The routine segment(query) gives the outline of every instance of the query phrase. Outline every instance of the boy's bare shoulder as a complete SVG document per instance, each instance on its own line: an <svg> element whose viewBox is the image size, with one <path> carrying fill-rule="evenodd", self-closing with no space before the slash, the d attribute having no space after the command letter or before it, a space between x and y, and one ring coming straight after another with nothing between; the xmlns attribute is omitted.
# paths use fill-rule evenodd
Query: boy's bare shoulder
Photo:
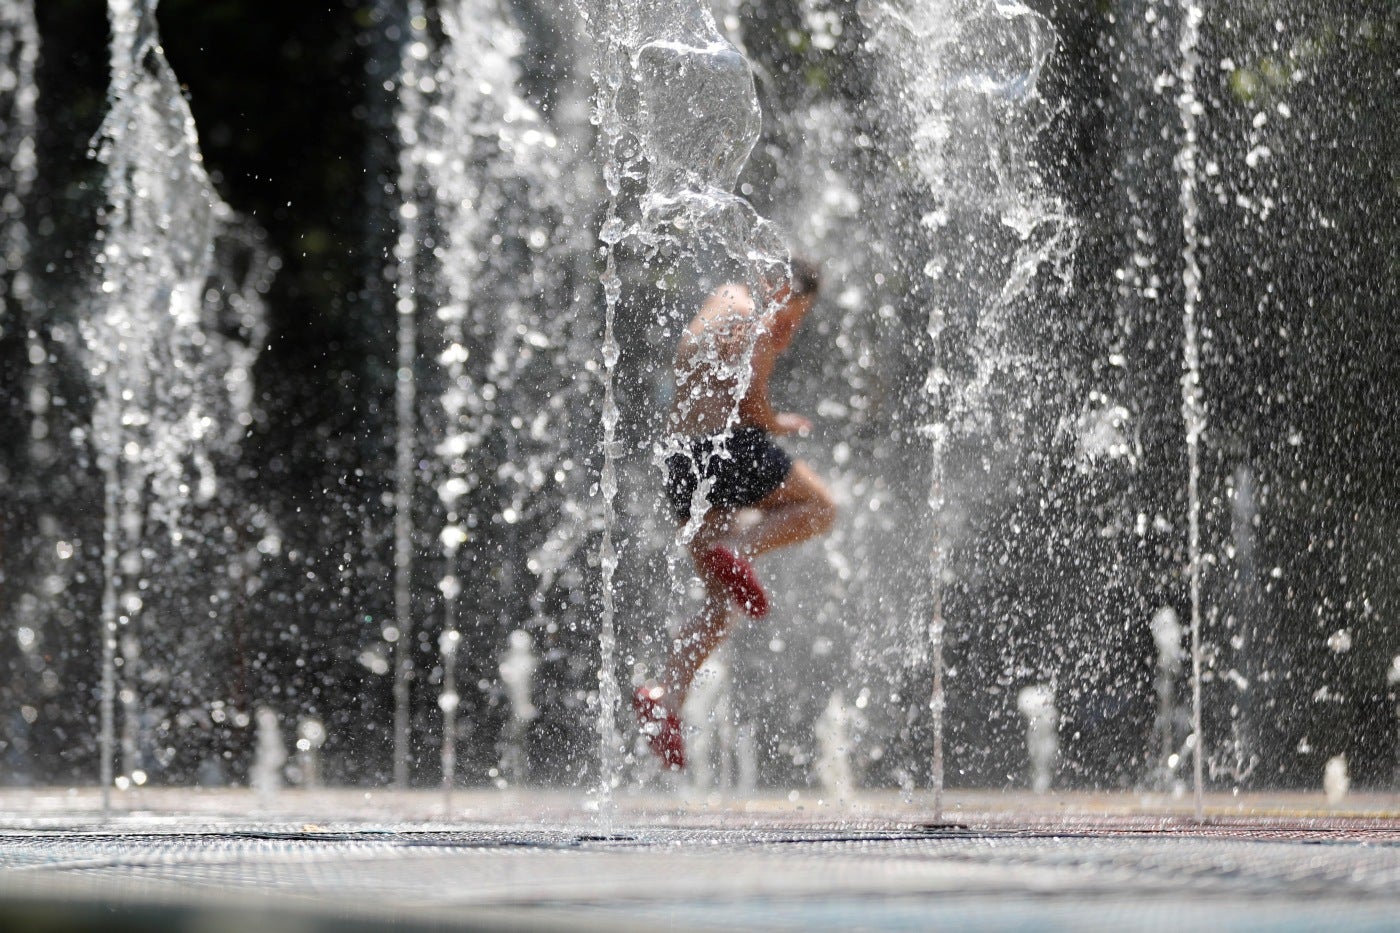
<svg viewBox="0 0 1400 933"><path fill-rule="evenodd" d="M705 300L691 325L691 331L708 330L718 328L751 326L754 316L754 303L747 286L732 283L724 285L717 289Z"/></svg>
<svg viewBox="0 0 1400 933"><path fill-rule="evenodd" d="M753 345L755 328L760 324L754 310L754 304L746 287L741 285L726 285L718 289L708 297L686 330L680 342L679 355L683 358L702 350L708 357L728 362L736 354L750 351Z"/></svg>

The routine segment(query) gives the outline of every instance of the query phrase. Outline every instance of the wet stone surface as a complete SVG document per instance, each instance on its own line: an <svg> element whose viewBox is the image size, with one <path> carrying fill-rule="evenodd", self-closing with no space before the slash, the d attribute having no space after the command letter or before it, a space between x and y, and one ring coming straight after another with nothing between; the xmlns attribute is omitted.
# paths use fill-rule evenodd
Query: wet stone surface
<svg viewBox="0 0 1400 933"><path fill-rule="evenodd" d="M1400 821L1383 812L1345 816L1293 813L1217 815L1200 825L1181 815L1098 811L969 811L935 825L910 813L868 811L845 820L731 803L701 810L621 808L607 822L539 799L521 798L491 807L464 807L454 819L373 819L362 813L316 822L210 813L97 815L53 810L0 817L0 901L12 910L40 904L152 912L177 927L196 914L203 930L232 911L262 910L269 930L294 917L297 929L343 929L346 922L430 928L570 925L585 928L903 929L947 925L1088 929L1162 928L1209 923L1224 929L1303 928L1393 929L1400 912Z"/></svg>

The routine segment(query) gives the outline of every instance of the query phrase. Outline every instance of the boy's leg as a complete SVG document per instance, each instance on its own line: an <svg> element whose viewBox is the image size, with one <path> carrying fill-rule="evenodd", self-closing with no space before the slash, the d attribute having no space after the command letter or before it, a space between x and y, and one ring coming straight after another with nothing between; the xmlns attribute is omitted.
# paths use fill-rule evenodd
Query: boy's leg
<svg viewBox="0 0 1400 933"><path fill-rule="evenodd" d="M742 529L733 541L744 556L753 558L772 550L800 542L830 531L836 515L836 507L829 489L805 461L795 461L784 483L753 507L760 513L758 521Z"/></svg>
<svg viewBox="0 0 1400 933"><path fill-rule="evenodd" d="M730 629L729 592L724 584L705 572L697 563L705 588L705 599L700 611L681 629L672 645L662 672L661 683L665 690L665 702L669 708L678 713L683 705L695 675L708 657L727 637Z"/></svg>
<svg viewBox="0 0 1400 933"><path fill-rule="evenodd" d="M782 482L775 490L743 513L757 518L748 525L738 525L732 512L720 511L710 513L690 544L691 555L703 579L722 582L730 597L748 614L756 619L766 616L769 606L766 594L753 569L751 559L776 548L796 543L826 532L833 524L836 508L830 492L806 463L799 461L792 464Z"/></svg>
<svg viewBox="0 0 1400 933"><path fill-rule="evenodd" d="M720 514L706 521L691 543L691 554L706 591L705 601L700 611L680 632L669 656L662 680L674 709L680 710L694 676L706 659L728 636L731 626L729 603L734 594L732 583L717 577L706 554L712 548L727 541L733 523L731 514ZM802 541L828 531L835 519L835 504L828 489L805 462L797 461L781 486L754 506L760 515L757 522L740 530L731 540L744 557L754 557L773 549Z"/></svg>
<svg viewBox="0 0 1400 933"><path fill-rule="evenodd" d="M710 571L702 558L705 550L712 547L723 521L709 522L690 547L705 588L705 599L701 609L682 629L668 651L660 682L639 686L633 696L633 708L652 751L667 769L677 770L685 766L684 740L681 732L680 713L696 673L707 658L722 642L729 632L729 588Z"/></svg>

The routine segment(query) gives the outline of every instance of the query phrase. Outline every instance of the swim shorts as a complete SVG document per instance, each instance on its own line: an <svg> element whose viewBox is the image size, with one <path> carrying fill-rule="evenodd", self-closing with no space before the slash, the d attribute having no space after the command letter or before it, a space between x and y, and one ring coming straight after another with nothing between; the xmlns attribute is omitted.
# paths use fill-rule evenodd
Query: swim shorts
<svg viewBox="0 0 1400 933"><path fill-rule="evenodd" d="M707 498L711 507L735 509L754 505L775 491L786 479L792 468L792 460L764 429L753 427L738 427L723 444L723 435L690 437L686 443L689 452L674 453L666 461L667 471L666 492L674 514L680 523L690 519L692 499L701 478L713 479Z"/></svg>

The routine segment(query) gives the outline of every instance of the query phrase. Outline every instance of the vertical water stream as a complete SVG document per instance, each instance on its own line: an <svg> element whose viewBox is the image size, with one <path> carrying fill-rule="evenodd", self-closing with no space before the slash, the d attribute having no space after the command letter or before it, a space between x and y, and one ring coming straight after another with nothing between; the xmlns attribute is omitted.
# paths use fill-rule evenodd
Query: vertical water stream
<svg viewBox="0 0 1400 933"><path fill-rule="evenodd" d="M742 198L730 193L758 137L760 118L752 75L745 57L719 33L705 5L685 0L646 0L615 4L581 0L579 9L597 44L596 93L593 120L598 129L607 205L599 232L604 300L602 434L599 482L602 534L598 555L601 571L598 715L602 802L606 802L618 777L621 747L615 719L622 695L616 680L616 598L614 583L620 551L615 506L621 450L617 432L620 416L615 390L616 369L621 352L616 326L622 287L617 249L631 235L646 251L674 245L680 253L697 259L704 247L716 248L740 267L740 279L756 285L764 272L771 274L786 262L785 251L770 228ZM629 226L624 220L624 205L632 207L625 181L645 180L637 198L641 222ZM736 380L735 407L747 383L747 371Z"/></svg>
<svg viewBox="0 0 1400 933"><path fill-rule="evenodd" d="M5 0L0 5L0 125L3 129L0 151L0 233L0 311L6 311L4 322L15 322L26 329L26 341L30 365L36 370L33 384L42 387L45 381L42 372L47 354L40 339L39 323L31 314L31 284L28 266L30 235L26 214L27 202L37 176L35 139L38 92L35 76L39 52L39 39L32 0ZM32 411L37 419L43 413Z"/></svg>
<svg viewBox="0 0 1400 933"><path fill-rule="evenodd" d="M116 749L116 703L121 692L132 749L143 741L136 718L145 714L142 692L149 680L163 676L149 669L142 622L151 604L171 588L199 542L186 528L186 511L212 504L219 488L215 456L236 447L251 420L250 368L261 338L261 305L240 286L217 278L216 239L228 233L233 214L217 196L203 167L193 120L179 84L159 46L154 0L110 0L111 46L110 109L96 137L94 155L103 163L105 206L100 216L100 280L91 311L80 324L94 391L91 438L104 481L103 586L100 620L101 672L99 749L105 806L110 804ZM172 559L151 572L152 530L164 529ZM266 284L260 271L243 283L257 290ZM134 772L115 781L140 783L145 776ZM230 310L239 320L212 320ZM236 724L246 724L246 711L237 710Z"/></svg>
<svg viewBox="0 0 1400 933"><path fill-rule="evenodd" d="M423 150L417 145L424 109L421 88L428 58L427 25L422 0L408 0L408 32L404 39L399 85L399 108L395 116L401 145L399 171L399 234L394 251L396 262L397 365L395 373L396 450L394 481L394 579L395 637L393 749L393 778L395 787L404 788L408 785L411 753L410 691L414 677L412 595L413 548L413 506L417 455L416 382L420 223L417 196L421 172L419 161Z"/></svg>
<svg viewBox="0 0 1400 933"><path fill-rule="evenodd" d="M598 689L599 781L600 807L608 807L619 770L620 742L616 720L621 693L616 676L616 642L614 576L619 562L614 537L616 529L615 499L617 492L616 461L619 453L616 432L619 414L615 396L615 370L621 353L615 332L616 312L622 289L617 270L616 249L622 233L619 203L623 170L623 127L617 98L624 81L622 36L611 31L605 39L598 93L597 117L605 160L604 181L608 194L606 214L599 234L604 261L602 277L605 305L604 330L602 353L604 398L601 417L603 462L600 471L599 487L602 495L602 534L598 554L601 574Z"/></svg>
<svg viewBox="0 0 1400 933"><path fill-rule="evenodd" d="M496 655L496 642L528 611L542 630L552 624L541 617L542 592L526 584L526 575L549 576L530 545L561 504L569 512L572 434L568 422L577 376L594 347L573 346L568 326L559 326L560 308L577 299L566 263L574 256L561 245L579 234L567 223L570 193L564 185L566 150L522 87L525 38L499 0L450 0L435 6L440 41L424 41L437 66L420 80L419 96L403 104L417 108L415 150L421 188L419 231L424 238L419 305L431 299L436 313L422 318L418 344L425 363L436 359L439 392L421 399L421 431L434 437L430 458L443 523L440 530L442 629L438 642L443 670L439 705L443 715L443 783L449 794L458 764L458 703L472 704L476 697L459 693L456 667ZM512 775L517 780L525 773L523 753Z"/></svg>
<svg viewBox="0 0 1400 933"><path fill-rule="evenodd" d="M0 338L10 326L22 331L28 365L26 395L29 423L24 452L35 477L43 475L54 459L50 425L50 410L53 388L43 322L34 296L30 264L31 229L27 212L37 175L36 140L38 91L35 76L39 52L39 39L32 0L3 0L0 4ZM11 739L11 760L17 761L21 779L27 776L33 752L25 727L17 727L20 732ZM37 638L24 633L41 631L37 625L17 628L22 652L43 650ZM14 671L12 687L28 704L31 690L22 672ZM40 522L54 522L36 489L26 494L42 509ZM47 550L57 545L45 537L38 546ZM7 487L32 486L7 480ZM21 712L18 721L28 725Z"/></svg>
<svg viewBox="0 0 1400 933"><path fill-rule="evenodd" d="M1202 396L1197 310L1201 297L1201 270L1198 258L1199 245L1197 191L1197 119L1204 111L1196 93L1196 75L1200 60L1197 48L1204 11L1190 0L1182 4L1177 106L1182 128L1182 142L1177 157L1183 236L1183 344L1182 405L1188 466L1188 562L1192 675L1192 736L1194 804L1197 821L1203 819L1204 743L1201 702L1202 664L1201 626L1200 465L1199 446L1205 423L1205 408Z"/></svg>
<svg viewBox="0 0 1400 933"><path fill-rule="evenodd" d="M883 0L869 5L869 26L890 125L888 159L917 168L924 212L917 222L924 241L895 244L896 251L927 257L917 295L927 304L923 401L927 422L918 433L928 440L928 618L917 657L931 666L931 760L928 765L936 810L941 814L945 780L946 644L949 622L944 613L954 541L951 534L968 504L948 501L950 461L961 441L981 442L995 421L1001 434L1019 433L1022 414L998 402L1007 389L1024 392L1034 377L1034 346L1015 327L1019 311L1038 296L1036 278L1046 266L1061 271L1073 250L1073 225L1061 201L1048 191L1032 158L1041 101L1036 83L1054 45L1050 23L1021 3L951 0L929 3Z"/></svg>

